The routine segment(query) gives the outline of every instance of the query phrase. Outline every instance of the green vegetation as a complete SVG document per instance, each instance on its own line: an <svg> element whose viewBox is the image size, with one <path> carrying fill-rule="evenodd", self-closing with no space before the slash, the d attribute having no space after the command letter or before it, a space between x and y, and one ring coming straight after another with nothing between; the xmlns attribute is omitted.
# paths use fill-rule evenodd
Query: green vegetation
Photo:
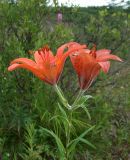
<svg viewBox="0 0 130 160"><path fill-rule="evenodd" d="M47 43L54 52L62 44L71 41L76 41L82 44L85 43L90 47L95 43L98 49L103 48L111 49L113 54L117 55L124 59L124 64L112 63L111 72L107 75L101 74L86 94L94 96L85 103L87 110L86 114L81 109L77 110L73 113L73 129L70 137L74 139L81 135L85 130L95 126L91 131L84 135L85 143L81 142L73 150L74 160L125 160L130 158L130 70L129 54L130 48L130 7L124 9L121 7L111 6L108 8L104 7L94 8L96 7L85 8L73 7L69 8L65 7L58 8L57 6L53 8L48 6L47 0L19 0L16 2L9 0L1 0L0 3L0 86L0 153L2 160L57 160L60 154L62 158L62 152L57 152L62 149L62 145L57 147L58 138L54 135L58 135L65 145L65 139L64 130L66 125L65 116L69 114L67 110L63 111L58 105L58 97L49 85L45 84L35 77L31 73L21 69L10 73L7 71L10 61L18 57L25 57L30 58L29 50L35 50ZM77 93L78 86L76 76L68 59L59 84L64 91L71 103ZM63 14L63 23L57 23L56 15L59 8ZM50 134L45 128L53 130Z"/></svg>

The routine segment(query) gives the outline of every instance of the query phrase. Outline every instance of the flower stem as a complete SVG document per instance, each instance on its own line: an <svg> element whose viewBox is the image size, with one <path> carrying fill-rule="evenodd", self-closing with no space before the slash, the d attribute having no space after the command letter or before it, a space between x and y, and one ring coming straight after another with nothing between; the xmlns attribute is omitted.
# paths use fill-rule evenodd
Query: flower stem
<svg viewBox="0 0 130 160"><path fill-rule="evenodd" d="M58 84L54 85L54 89L58 95L60 99L62 104L68 109L71 110L72 107L70 106L68 102L64 96L63 92L62 91L57 85Z"/></svg>
<svg viewBox="0 0 130 160"><path fill-rule="evenodd" d="M73 109L83 95L84 93L84 91L80 89L80 90L73 104L72 103L72 107Z"/></svg>
<svg viewBox="0 0 130 160"><path fill-rule="evenodd" d="M54 87L54 89L57 93L63 105L69 110L68 113L67 119L68 121L67 126L67 130L65 130L66 134L65 132L66 138L66 153L65 154L66 158L65 156L66 159L64 160L69 160L70 154L68 151L68 146L70 142L71 138L71 134L72 122L72 115L73 109L72 111L72 106L69 105L67 100L65 98L62 91L61 90L56 84Z"/></svg>
<svg viewBox="0 0 130 160"><path fill-rule="evenodd" d="M67 127L66 140L66 159L69 160L70 153L68 151L68 147L71 139L71 135L72 121L72 114L73 110L70 110L69 113L68 118L68 122L69 122Z"/></svg>

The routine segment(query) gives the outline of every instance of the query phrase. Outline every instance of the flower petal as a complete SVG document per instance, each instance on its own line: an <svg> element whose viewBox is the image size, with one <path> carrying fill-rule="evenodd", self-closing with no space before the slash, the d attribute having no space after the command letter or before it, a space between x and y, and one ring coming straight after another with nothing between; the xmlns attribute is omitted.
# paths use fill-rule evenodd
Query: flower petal
<svg viewBox="0 0 130 160"><path fill-rule="evenodd" d="M18 68L20 68L19 65L21 64L13 64L8 67L8 71L12 71Z"/></svg>
<svg viewBox="0 0 130 160"><path fill-rule="evenodd" d="M88 64L86 67L86 71L84 73L83 78L82 76L79 78L80 88L84 90L86 90L90 87L92 83L95 79L99 73L101 68L98 63L90 63L92 64Z"/></svg>
<svg viewBox="0 0 130 160"><path fill-rule="evenodd" d="M108 73L110 66L110 62L108 61L104 62L98 62L98 63L101 67L104 72L104 73Z"/></svg>
<svg viewBox="0 0 130 160"><path fill-rule="evenodd" d="M44 69L45 64L47 63L51 63L52 61L52 64L54 60L55 62L55 58L53 54L50 50L47 50L43 48L43 50L41 49L40 51L36 51L34 54L34 56L35 60L39 67L39 68Z"/></svg>
<svg viewBox="0 0 130 160"><path fill-rule="evenodd" d="M86 45L74 45L71 49L64 53L63 57L61 58L65 59L71 54L77 51L78 53L80 49L82 53L82 49L86 48Z"/></svg>
<svg viewBox="0 0 130 160"><path fill-rule="evenodd" d="M37 69L26 64L19 64L16 63L12 64L12 65L8 67L8 71L12 71L18 68L22 68L26 69L30 71L36 76L42 80L45 80L45 78L41 72Z"/></svg>
<svg viewBox="0 0 130 160"><path fill-rule="evenodd" d="M122 59L115 55L109 54L111 55L106 55L100 56L97 58L96 59L97 62L104 62L110 60L108 59L115 60L122 62Z"/></svg>
<svg viewBox="0 0 130 160"><path fill-rule="evenodd" d="M58 57L62 56L66 48L67 49L68 48L69 49L73 47L74 46L80 46L80 44L76 42L71 42L67 43L63 45L57 49L57 54L56 52L57 57Z"/></svg>
<svg viewBox="0 0 130 160"><path fill-rule="evenodd" d="M34 54L34 58L36 62L40 68L42 67L44 62L42 57L41 56L37 50Z"/></svg>
<svg viewBox="0 0 130 160"><path fill-rule="evenodd" d="M11 66L8 67L8 70L11 71L12 71L18 68L23 68L28 70L32 72L33 72L33 74L42 80L43 80L48 83L51 84L51 83L46 75L46 73L44 73L44 71L40 69L38 65L33 61L29 59L25 58L20 58L16 59L11 62Z"/></svg>
<svg viewBox="0 0 130 160"><path fill-rule="evenodd" d="M100 49L102 50L97 50L96 52L96 56L97 58L101 56L108 55L111 53L111 50L105 49Z"/></svg>
<svg viewBox="0 0 130 160"><path fill-rule="evenodd" d="M10 63L12 64L16 63L25 64L33 67L34 69L34 67L37 68L38 68L37 64L32 60L27 58L19 58L14 60Z"/></svg>
<svg viewBox="0 0 130 160"><path fill-rule="evenodd" d="M81 89L85 90L89 88L93 81L99 73L99 72L101 68L100 66L96 61L90 54L86 54L85 52L79 52L79 55L77 52L77 55L73 54L70 55L71 61L78 75L80 87Z"/></svg>

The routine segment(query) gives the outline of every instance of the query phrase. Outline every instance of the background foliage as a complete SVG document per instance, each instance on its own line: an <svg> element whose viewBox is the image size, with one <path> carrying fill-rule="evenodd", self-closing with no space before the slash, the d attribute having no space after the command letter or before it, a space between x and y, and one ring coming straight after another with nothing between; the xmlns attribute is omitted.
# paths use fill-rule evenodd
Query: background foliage
<svg viewBox="0 0 130 160"><path fill-rule="evenodd" d="M107 76L102 73L100 75L89 91L89 93L95 97L89 100L86 105L91 116L91 118L80 110L74 113L74 126L73 137L79 134L87 127L91 125L95 125L95 127L86 137L90 142L96 146L96 149L84 144L78 145L75 151L75 160L104 160L125 160L130 158L130 142L129 138L130 134L130 69L129 55L130 45L130 9L129 5L125 10L122 6L111 5L108 7L91 7L87 8L73 7L68 8L63 6L59 8L57 5L53 8L48 6L48 1L44 0L20 0L16 1L10 0L0 0L0 78L0 155L3 160L28 160L57 159L57 147L54 140L39 127L49 128L53 129L56 133L64 139L62 123L63 120L58 118L54 118L56 114L61 114L57 104L58 99L51 87L40 81L30 73L22 69L10 73L6 70L11 60L18 57L33 57L29 54L29 50L35 50L44 45L42 44L48 44L55 53L57 47L69 41L76 41L82 43L87 43L90 48L94 44L96 44L98 49L103 48L108 48L112 50L113 54L117 54L124 59L124 64L112 63L112 68L110 72ZM67 97L73 100L73 96L77 94L78 85L76 76L71 67L69 60L67 60L66 66L59 85L64 90ZM61 10L63 14L63 23L58 23L56 18L57 11ZM75 120L79 117L79 121ZM58 125L60 129L57 130Z"/></svg>

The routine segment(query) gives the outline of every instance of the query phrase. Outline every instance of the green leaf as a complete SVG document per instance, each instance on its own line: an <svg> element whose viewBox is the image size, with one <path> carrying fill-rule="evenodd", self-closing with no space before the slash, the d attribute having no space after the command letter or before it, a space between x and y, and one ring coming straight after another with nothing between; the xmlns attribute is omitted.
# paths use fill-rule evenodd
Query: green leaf
<svg viewBox="0 0 130 160"><path fill-rule="evenodd" d="M45 128L41 128L42 131L44 131L50 135L54 138L57 144L59 153L60 153L60 155L62 158L65 157L65 151L66 153L64 146L61 141L59 137L52 131Z"/></svg>
<svg viewBox="0 0 130 160"><path fill-rule="evenodd" d="M79 108L84 106L85 102L89 99L93 97L90 95L84 95L86 96L82 96L78 101L76 104L76 105L73 109L75 110Z"/></svg>
<svg viewBox="0 0 130 160"><path fill-rule="evenodd" d="M93 97L90 95L84 95L86 96L82 96L78 102L77 105L81 105L81 106L89 99Z"/></svg>
<svg viewBox="0 0 130 160"><path fill-rule="evenodd" d="M76 107L74 107L74 111L75 110L81 107L82 108L83 108L87 115L90 121L91 119L91 117L89 112L87 108L86 109L86 104L85 103L88 99L93 98L91 95L84 95L86 96L82 96L77 103Z"/></svg>
<svg viewBox="0 0 130 160"><path fill-rule="evenodd" d="M83 140L85 144L85 141L83 139L84 136L92 130L94 130L92 129L96 126L93 126L91 127L84 132L78 137L70 142L67 147L68 147L68 152L70 153L75 150L76 145L80 142L83 142ZM86 144L91 144L89 143L91 142L87 143L87 142L86 140Z"/></svg>
<svg viewBox="0 0 130 160"><path fill-rule="evenodd" d="M86 127L88 124L86 122L79 120L75 118L73 118L72 121L74 123L78 126Z"/></svg>
<svg viewBox="0 0 130 160"><path fill-rule="evenodd" d="M68 119L67 115L65 111L58 102L58 106L63 116L67 119Z"/></svg>
<svg viewBox="0 0 130 160"><path fill-rule="evenodd" d="M87 140L83 138L80 138L80 141L86 144L94 149L96 149L96 147L91 143Z"/></svg>
<svg viewBox="0 0 130 160"><path fill-rule="evenodd" d="M59 121L60 119L64 122L67 122L69 126L69 122L68 119L64 117L59 115L56 115L54 116L50 119L50 121L55 120L57 120L59 117Z"/></svg>
<svg viewBox="0 0 130 160"><path fill-rule="evenodd" d="M89 119L90 120L91 120L91 116L86 106L85 105L83 106L82 107L86 113Z"/></svg>

